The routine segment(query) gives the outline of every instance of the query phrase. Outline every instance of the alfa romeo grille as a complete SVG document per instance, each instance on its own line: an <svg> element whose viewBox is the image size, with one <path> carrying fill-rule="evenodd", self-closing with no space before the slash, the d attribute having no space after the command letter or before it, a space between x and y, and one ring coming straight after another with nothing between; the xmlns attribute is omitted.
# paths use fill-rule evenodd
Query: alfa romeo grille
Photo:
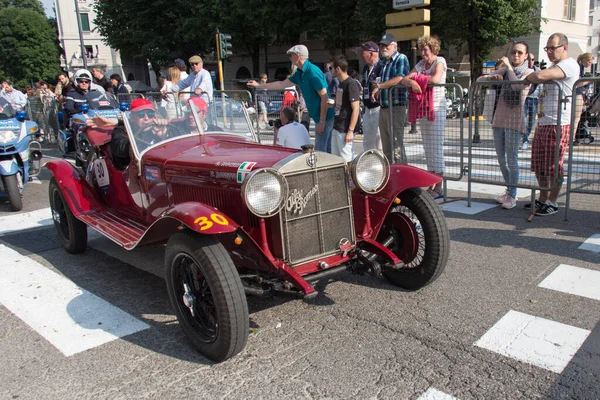
<svg viewBox="0 0 600 400"><path fill-rule="evenodd" d="M332 165L319 166L295 172L282 172L288 182L289 192L287 200L281 215L283 241L284 245L284 257L292 266L327 256L339 252L340 241L345 238L355 244L351 199L345 165L338 162ZM324 153L316 153L320 156Z"/></svg>

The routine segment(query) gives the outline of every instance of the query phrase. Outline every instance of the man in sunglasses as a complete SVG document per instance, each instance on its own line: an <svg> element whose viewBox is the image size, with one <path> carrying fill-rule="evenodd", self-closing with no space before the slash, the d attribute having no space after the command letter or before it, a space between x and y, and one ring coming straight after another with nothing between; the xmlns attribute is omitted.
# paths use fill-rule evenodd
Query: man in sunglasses
<svg viewBox="0 0 600 400"><path fill-rule="evenodd" d="M167 89L160 91L164 94L168 93L179 92L190 87L189 91L193 92L192 96L201 97L208 103L212 102L213 94L213 85L211 76L209 71L203 69L203 63L201 57L196 55L188 59L191 66L192 72L191 74L181 81Z"/></svg>
<svg viewBox="0 0 600 400"><path fill-rule="evenodd" d="M555 214L559 211L557 201L563 181L564 173L563 163L565 154L569 141L571 113L572 89L579 76L579 66L575 59L568 57L568 39L563 33L555 33L550 36L544 49L553 65L549 68L529 74L525 79L536 84L547 82L544 86L546 94L540 99L540 115L532 144L531 170L535 173L540 187L555 187L552 191L540 190L539 198L535 202L535 215L542 216ZM555 158L557 127L560 126L559 159ZM559 92L562 88L563 98L567 99L568 103L559 103ZM559 107L561 115L559 121L558 117ZM556 184L552 181L556 175Z"/></svg>

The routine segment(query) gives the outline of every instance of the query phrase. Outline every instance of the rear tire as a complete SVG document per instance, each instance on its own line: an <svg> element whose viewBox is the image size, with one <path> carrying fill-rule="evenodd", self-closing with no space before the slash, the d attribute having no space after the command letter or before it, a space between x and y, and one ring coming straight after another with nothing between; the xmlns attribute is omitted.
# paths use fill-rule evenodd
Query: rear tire
<svg viewBox="0 0 600 400"><path fill-rule="evenodd" d="M56 182L55 178L52 178L49 187L49 198L52 215L60 242L67 252L75 254L85 251L87 244L87 226L73 215L61 191Z"/></svg>
<svg viewBox="0 0 600 400"><path fill-rule="evenodd" d="M19 189L17 173L13 175L3 176L2 178L4 182L4 187L8 195L11 206L12 211L18 211L22 210L22 198Z"/></svg>
<svg viewBox="0 0 600 400"><path fill-rule="evenodd" d="M249 330L249 319L247 302L241 280L233 262L221 243L214 237L191 232L181 232L171 236L168 242L165 255L166 281L170 300L182 329L196 348L209 359L218 362L228 359L242 351L246 344Z"/></svg>

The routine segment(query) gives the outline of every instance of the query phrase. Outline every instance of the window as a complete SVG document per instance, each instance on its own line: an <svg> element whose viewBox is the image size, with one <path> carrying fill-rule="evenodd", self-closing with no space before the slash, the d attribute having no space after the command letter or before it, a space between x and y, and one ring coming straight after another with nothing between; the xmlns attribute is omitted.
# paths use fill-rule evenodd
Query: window
<svg viewBox="0 0 600 400"><path fill-rule="evenodd" d="M564 0L564 7L563 18L569 20L574 21L576 18L576 0Z"/></svg>
<svg viewBox="0 0 600 400"><path fill-rule="evenodd" d="M90 30L90 26L89 17L87 13L80 13L81 27L83 32L89 32Z"/></svg>

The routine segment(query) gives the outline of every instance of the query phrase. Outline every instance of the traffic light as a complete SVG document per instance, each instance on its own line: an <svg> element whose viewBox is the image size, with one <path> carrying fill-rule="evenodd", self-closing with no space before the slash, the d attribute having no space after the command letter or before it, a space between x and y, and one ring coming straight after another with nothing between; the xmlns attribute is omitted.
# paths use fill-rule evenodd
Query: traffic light
<svg viewBox="0 0 600 400"><path fill-rule="evenodd" d="M231 35L223 33L219 33L219 58L222 59L226 59L230 58L233 54L231 50L232 46L231 39Z"/></svg>

